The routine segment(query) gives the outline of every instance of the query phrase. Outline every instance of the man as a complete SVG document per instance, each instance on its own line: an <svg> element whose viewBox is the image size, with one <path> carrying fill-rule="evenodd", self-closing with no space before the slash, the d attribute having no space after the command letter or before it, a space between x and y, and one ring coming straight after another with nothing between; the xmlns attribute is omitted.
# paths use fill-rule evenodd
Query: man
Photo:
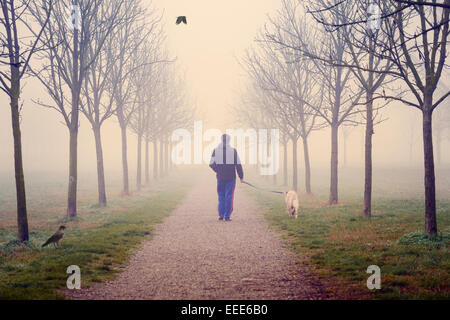
<svg viewBox="0 0 450 320"><path fill-rule="evenodd" d="M233 210L234 193L236 182L236 170L242 184L244 178L242 166L236 149L232 148L230 144L231 137L226 134L222 136L222 142L213 152L212 157L210 162L210 166L215 173L216 171L217 181L217 188L219 203L218 207L219 215L219 220L231 221L230 217Z"/></svg>

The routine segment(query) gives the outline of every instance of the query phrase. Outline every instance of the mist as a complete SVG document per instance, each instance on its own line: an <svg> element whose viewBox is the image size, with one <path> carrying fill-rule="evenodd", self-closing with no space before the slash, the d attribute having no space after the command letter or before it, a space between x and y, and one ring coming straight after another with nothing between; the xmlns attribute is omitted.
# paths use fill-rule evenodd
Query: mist
<svg viewBox="0 0 450 320"><path fill-rule="evenodd" d="M79 239L86 234L86 241L97 241L97 228L104 228L124 251L108 252L119 264L129 261L128 254L150 235L156 239L145 253L173 250L168 244L174 238L173 257L156 256L173 270L186 250L217 261L210 247L187 248L187 243L213 235L213 239L226 239L237 248L248 242L248 252L226 251L239 268L250 270L255 252L279 260L289 255L277 237L267 233L268 226L287 230L298 247L317 259L315 248L327 255L334 244L352 257L362 257L343 278L351 284L355 273L365 280L366 265L357 265L362 261L381 265L369 252L392 250L391 257L409 254L405 242L426 257L427 247L413 239L426 235L436 257L444 261L441 249L448 242L450 178L450 131L449 66L445 58L437 89L427 82L422 85L428 70L422 49L410 45L411 62L388 52L402 37L386 15L377 30L366 31L366 21L351 23L365 10L368 0L357 0L354 8L345 1L329 9L325 0L298 1L294 0L143 0L139 3L128 0L83 0L98 5L96 12L84 11L83 15L100 22L98 30L83 26L93 34L92 44L79 42L85 46L80 65L90 58L97 62L87 66L78 93L78 103L70 84L75 78L65 75L60 87L67 116L65 120L38 74L48 72L54 48L43 40L30 61L30 67L21 80L18 105L11 108L13 95L0 90L0 254L15 260L8 250L18 237L36 257L40 254L42 242L59 227L64 226L72 247L83 246ZM228 146L225 134L236 130L274 133L263 147L269 154L271 168L277 167L275 174L261 174L266 164L249 163L249 144L240 150L236 139ZM421 285L410 284L410 297L434 297L433 289L421 284L436 276L436 285L445 295L446 284L428 268L411 268ZM222 147L243 156L243 165L231 163L234 168L230 179L223 179L214 154ZM178 298L209 298L207 288L220 287L222 282L205 283L193 289L180 278L169 273L165 278L181 283ZM377 66L355 66L356 54L346 47L339 59L331 37L342 37L344 46L352 42L344 30L352 30L351 36L363 38L353 43L362 62L379 59ZM358 82L358 73L388 74L386 81L372 92ZM267 280L263 263L255 262L256 275L239 272L238 283L261 279L264 287L281 279ZM20 115L21 146L24 180L17 174L17 139L14 135L14 107ZM397 261L387 259L390 291L397 293L396 276L403 281L411 274L393 269ZM220 221L230 221L235 206L237 213L235 221L242 224L234 239L217 224L216 210ZM255 291L255 298L282 299L288 297L307 298L297 290L300 284L292 282L289 295L264 295L270 289ZM49 19L62 43L70 50L77 31L69 32ZM427 31L419 23L423 16L407 6L412 23L406 28L409 35ZM386 296L358 290L340 293L334 297L348 299ZM22 25L20 36L27 39L42 26L45 36L51 37L54 31L33 20L33 33ZM26 190L30 235L28 240L28 222L17 222L16 217L27 216L17 185L22 184ZM341 69L350 79L334 97L332 85ZM335 265L344 270L342 256L333 253L322 260L328 269ZM86 113L99 107L108 116L94 129L95 116L88 121ZM432 103L443 97L436 108L413 99L431 92ZM79 127L67 125L75 104L79 104ZM3 70L21 69L23 62L0 64L0 78L5 79ZM375 111L373 132L369 133L366 112L371 104ZM214 273L197 265L188 258L186 263L208 279ZM170 297L165 290L173 284L164 283L161 293L142 296L155 299ZM94 70L105 79L106 86L96 91ZM100 255L106 261L99 282L108 276L110 259ZM338 119L351 103L357 105L348 118ZM71 69L73 57L68 56L58 71ZM53 287L32 297L53 298ZM380 1L382 13L391 12L390 1ZM326 24L341 15L347 18L333 26ZM433 118L431 138L426 136L431 122L425 118L431 114ZM374 70L391 60L391 70ZM333 98L341 109L332 117ZM136 16L130 18L126 9L135 6ZM409 77L393 71L400 64ZM118 91L125 91L129 96L120 102ZM187 24L174 23L180 16L186 16ZM442 3L438 10L443 16L449 9ZM69 140L77 135L77 147L69 146ZM312 296L324 299L311 284ZM94 130L101 131L101 139L94 140ZM337 145L333 144L333 129L337 129ZM154 235L153 231L160 223L163 231ZM20 225L26 226L26 237L21 236ZM199 122L203 127L198 137L195 129ZM385 46L382 55L372 48ZM31 46L23 39L21 51ZM119 116L119 104L128 116ZM443 261L436 267L442 272L446 265ZM128 43L120 55L118 45ZM420 76L413 77L413 67L419 70ZM298 92L309 85L313 88L308 92ZM257 245L259 232L264 246ZM135 32L124 33L127 25ZM82 293L67 298L84 298ZM3 28L0 40L6 43ZM309 132L302 119L312 127ZM235 292L237 300L245 296ZM30 9L29 17L38 15ZM106 193L101 201L102 186ZM201 140L203 149L195 143ZM448 56L447 33L445 39Z"/></svg>
<svg viewBox="0 0 450 320"><path fill-rule="evenodd" d="M280 6L279 1L241 1L233 0L225 2L201 0L187 2L186 1L153 1L152 7L156 8L163 16L162 22L166 31L169 52L176 57L181 69L186 74L186 84L197 108L197 119L205 121L205 126L221 130L241 128L230 108L236 99L240 86L245 80L245 75L237 61L256 38L258 30L263 27L268 15L276 13ZM39 82L28 78L23 91L22 127L24 150L24 167L26 172L49 171L67 172L68 154L68 131L61 122L60 115L35 104L33 100L40 99L45 101L48 97ZM376 127L374 138L374 164L382 166L420 166L423 160L421 155L422 143L420 136L420 113L395 102L380 112L385 121ZM112 118L105 125L103 132L105 163L105 171L110 174L120 174L121 163L120 136L116 119ZM12 172L13 162L12 135L10 125L10 113L6 95L1 95L5 107L0 109L0 169L4 174ZM95 170L95 149L91 128L83 117L80 121L79 154L79 172L90 172ZM311 157L315 166L326 167L329 163L329 131L325 129L319 132L314 132L311 137ZM348 165L358 167L363 166L363 128L353 128L348 143ZM136 154L136 138L130 134L130 171L135 172ZM442 165L450 164L450 144L446 140L442 146ZM182 14L188 17L188 25L180 27L174 24L175 17ZM415 129L413 153L410 160L411 122ZM13 175L9 175L9 179L13 179ZM448 107L448 103L441 108Z"/></svg>

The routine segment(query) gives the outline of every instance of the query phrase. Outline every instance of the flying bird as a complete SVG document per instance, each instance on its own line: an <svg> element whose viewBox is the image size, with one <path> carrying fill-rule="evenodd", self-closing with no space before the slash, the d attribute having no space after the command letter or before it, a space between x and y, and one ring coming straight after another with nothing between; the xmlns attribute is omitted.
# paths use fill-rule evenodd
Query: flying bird
<svg viewBox="0 0 450 320"><path fill-rule="evenodd" d="M43 247L44 247L52 243L56 246L57 244L59 247L59 243L62 238L63 238L64 234L64 229L66 229L66 227L64 226L60 226L57 232L48 239L42 246Z"/></svg>
<svg viewBox="0 0 450 320"><path fill-rule="evenodd" d="M177 26L178 25L182 23L187 24L187 21L186 16L179 16L176 21Z"/></svg>

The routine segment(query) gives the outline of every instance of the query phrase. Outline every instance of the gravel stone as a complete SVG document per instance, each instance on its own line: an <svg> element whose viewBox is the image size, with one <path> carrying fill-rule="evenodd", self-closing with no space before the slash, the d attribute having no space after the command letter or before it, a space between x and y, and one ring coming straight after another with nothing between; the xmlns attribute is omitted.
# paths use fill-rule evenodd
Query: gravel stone
<svg viewBox="0 0 450 320"><path fill-rule="evenodd" d="M68 299L103 299L138 300L142 299L171 300L228 299L281 300L320 299L324 296L322 286L318 280L309 275L307 267L299 261L299 257L287 248L285 242L274 232L270 230L254 200L241 191L245 186L239 183L236 189L234 209L231 222L218 221L216 188L214 179L209 176L200 176L184 202L162 223L157 226L152 239L145 241L133 255L115 279L98 284L90 288L73 291L64 290Z"/></svg>

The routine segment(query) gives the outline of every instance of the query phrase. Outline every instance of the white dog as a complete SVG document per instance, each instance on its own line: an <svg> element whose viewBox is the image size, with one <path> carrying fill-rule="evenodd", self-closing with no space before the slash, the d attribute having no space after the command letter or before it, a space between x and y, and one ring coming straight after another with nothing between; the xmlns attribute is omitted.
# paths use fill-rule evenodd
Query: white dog
<svg viewBox="0 0 450 320"><path fill-rule="evenodd" d="M292 217L298 218L299 199L298 198L297 192L293 190L286 192L285 193L286 212Z"/></svg>

